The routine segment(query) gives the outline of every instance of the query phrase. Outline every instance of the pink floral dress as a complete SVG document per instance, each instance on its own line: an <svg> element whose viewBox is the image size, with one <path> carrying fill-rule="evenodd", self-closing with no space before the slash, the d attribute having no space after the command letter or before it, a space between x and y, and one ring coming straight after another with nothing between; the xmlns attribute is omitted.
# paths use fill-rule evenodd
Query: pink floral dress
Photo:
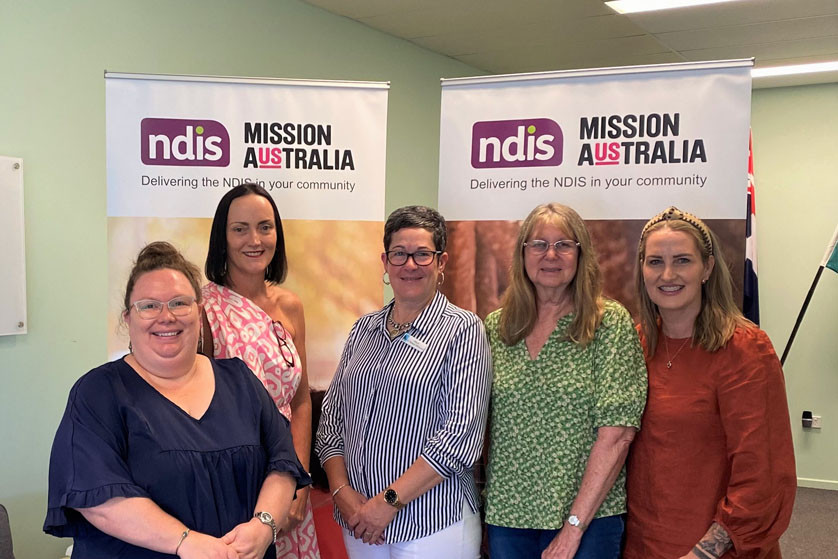
<svg viewBox="0 0 838 559"><path fill-rule="evenodd" d="M302 372L300 358L290 335L279 321L273 321L270 316L250 300L223 286L210 282L202 288L203 306L212 332L213 344L213 357L218 358L238 357L243 360L264 385L272 397L279 411L291 421L291 402L299 385ZM320 559L310 501L307 505L303 522L292 532L279 534L277 541L277 558L282 559Z"/></svg>

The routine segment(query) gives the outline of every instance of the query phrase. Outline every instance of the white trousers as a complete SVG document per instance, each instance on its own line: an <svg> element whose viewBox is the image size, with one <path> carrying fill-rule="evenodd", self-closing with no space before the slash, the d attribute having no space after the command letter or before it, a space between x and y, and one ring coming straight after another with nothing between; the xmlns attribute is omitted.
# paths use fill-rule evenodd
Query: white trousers
<svg viewBox="0 0 838 559"><path fill-rule="evenodd" d="M356 539L351 532L343 528L343 537L349 559L479 559L482 533L479 514L471 511L466 503L462 520L444 529L423 538L405 542L377 545L365 544L362 540Z"/></svg>

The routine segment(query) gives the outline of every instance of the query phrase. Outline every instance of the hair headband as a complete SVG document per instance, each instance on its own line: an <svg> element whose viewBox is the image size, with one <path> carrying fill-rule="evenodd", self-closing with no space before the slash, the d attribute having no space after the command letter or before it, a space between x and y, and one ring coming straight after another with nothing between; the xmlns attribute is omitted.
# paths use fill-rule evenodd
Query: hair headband
<svg viewBox="0 0 838 559"><path fill-rule="evenodd" d="M641 233L640 242L641 246L650 228L662 222L678 220L683 221L691 225L698 230L703 240L704 246L707 252L711 257L714 253L712 239L709 230L703 222L694 215L684 212L673 206L672 206L651 219L644 227Z"/></svg>

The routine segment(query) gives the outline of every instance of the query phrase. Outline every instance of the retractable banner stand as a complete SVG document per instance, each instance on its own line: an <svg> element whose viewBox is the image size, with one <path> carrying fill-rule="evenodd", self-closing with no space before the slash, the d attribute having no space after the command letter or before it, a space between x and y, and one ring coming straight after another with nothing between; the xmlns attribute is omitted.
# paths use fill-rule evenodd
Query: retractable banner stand
<svg viewBox="0 0 838 559"><path fill-rule="evenodd" d="M106 73L107 195L109 258L109 355L115 357L127 352L127 334L119 322L127 276L135 256L147 242L169 240L202 269L205 261L212 216L221 197L233 187L251 181L263 186L273 197L282 217L289 268L286 287L301 296L307 316L306 342L310 383L315 390L327 388L349 329L358 316L381 305L380 275L367 272L379 268L384 200L387 99L389 86L385 83L143 75Z"/></svg>
<svg viewBox="0 0 838 559"><path fill-rule="evenodd" d="M719 236L740 290L744 257L744 208L746 200L752 59L733 61L644 66L442 80L439 209L451 224L446 291L455 302L484 316L499 306L499 298L505 287L520 221L537 205L555 201L572 207L587 221L605 278L605 292L634 310L633 277L640 230L647 220L672 204L706 220Z"/></svg>

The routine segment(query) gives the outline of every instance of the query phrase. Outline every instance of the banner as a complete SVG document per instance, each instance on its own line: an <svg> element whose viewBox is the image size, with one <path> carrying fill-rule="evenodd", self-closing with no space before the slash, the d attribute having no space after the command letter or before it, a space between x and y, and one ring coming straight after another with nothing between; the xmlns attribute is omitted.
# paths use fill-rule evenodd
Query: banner
<svg viewBox="0 0 838 559"><path fill-rule="evenodd" d="M107 73L106 77L107 195L111 332L108 347L111 358L125 353L128 338L119 323L125 281L136 254L148 241L169 240L202 269L205 261L211 220L218 202L229 189L248 181L262 186L275 198L283 223L290 272L284 286L301 297L306 311L308 368L312 388L325 389L333 373L349 328L358 316L381 306L381 287L379 275L358 274L356 270L378 269L384 208L387 96L389 86L383 83L140 75Z"/></svg>
<svg viewBox="0 0 838 559"><path fill-rule="evenodd" d="M483 315L497 307L503 289L519 222L539 203L558 202L572 207L585 219L591 229L606 278L606 292L633 308L632 281L636 247L642 223L672 204L706 220L722 238L731 262L744 263L744 224L742 209L746 189L751 85L751 59L713 63L692 63L455 79L442 81L439 208L452 225L452 245L464 250L462 255L452 254L449 269L457 279L446 288L456 302ZM741 292L742 270L734 270Z"/></svg>

